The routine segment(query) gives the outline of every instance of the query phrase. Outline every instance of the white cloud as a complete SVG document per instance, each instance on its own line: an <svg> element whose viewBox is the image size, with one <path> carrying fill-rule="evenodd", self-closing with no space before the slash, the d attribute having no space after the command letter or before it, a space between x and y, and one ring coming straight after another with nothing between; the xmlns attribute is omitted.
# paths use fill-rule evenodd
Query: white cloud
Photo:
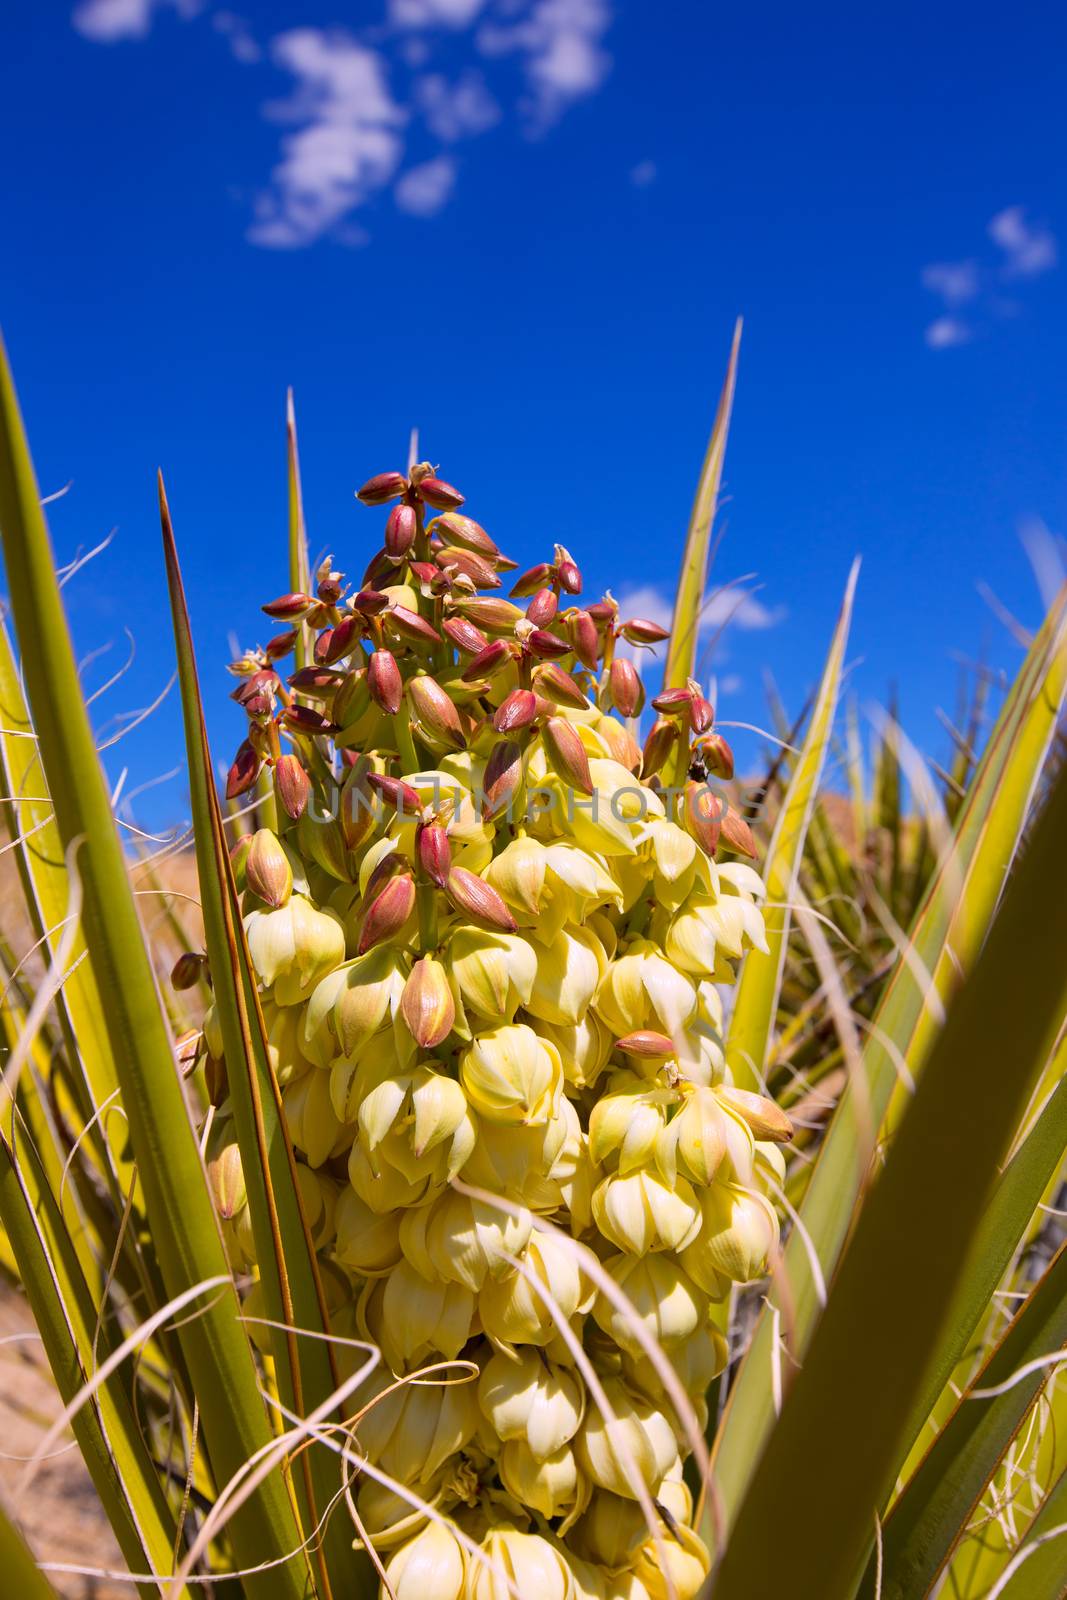
<svg viewBox="0 0 1067 1600"><path fill-rule="evenodd" d="M155 12L163 7L175 10L183 20L194 16L202 9L205 0L83 0L71 16L74 29L98 43L113 43L123 39L145 37L150 32Z"/></svg>
<svg viewBox="0 0 1067 1600"><path fill-rule="evenodd" d="M926 327L924 336L926 344L933 350L955 347L970 342L973 336L970 327L960 319L949 315L945 315L936 319Z"/></svg>
<svg viewBox="0 0 1067 1600"><path fill-rule="evenodd" d="M486 0L390 0L389 19L396 27L403 29L442 28L462 29L471 26L484 8Z"/></svg>
<svg viewBox="0 0 1067 1600"><path fill-rule="evenodd" d="M451 195L456 177L455 163L449 155L442 155L406 171L396 183L394 194L397 206L410 214L424 217L434 215L444 207Z"/></svg>
<svg viewBox="0 0 1067 1600"><path fill-rule="evenodd" d="M658 175L658 170L655 162L647 159L636 164L630 171L630 180L633 185L640 188L646 187L654 183Z"/></svg>
<svg viewBox="0 0 1067 1600"><path fill-rule="evenodd" d="M343 32L301 28L274 37L270 50L274 61L297 79L292 97L265 108L269 119L303 125L282 140L282 158L273 171L270 187L258 196L249 237L256 244L279 248L303 247L336 228L343 219L391 180L404 150L400 132L407 115L393 99L386 80L385 60Z"/></svg>
<svg viewBox="0 0 1067 1600"><path fill-rule="evenodd" d="M228 11L221 11L212 16L212 26L226 38L232 54L236 60L246 64L254 64L262 59L263 51L253 35L246 19Z"/></svg>
<svg viewBox="0 0 1067 1600"><path fill-rule="evenodd" d="M942 298L948 307L963 304L977 297L980 286L977 263L971 260L952 263L934 263L924 268L920 277L925 288Z"/></svg>
<svg viewBox="0 0 1067 1600"><path fill-rule="evenodd" d="M524 56L524 69L531 92L528 114L535 129L542 130L556 121L573 102L599 89L611 66L610 60L600 45L613 16L607 0L537 0L525 17L512 25L485 25L478 34L478 46L486 55L496 56L518 51Z"/></svg>
<svg viewBox="0 0 1067 1600"><path fill-rule="evenodd" d="M453 85L440 74L431 74L417 80L415 86L415 101L432 133L446 143L483 133L501 119L501 109L489 91L482 74L473 69L468 71Z"/></svg>
<svg viewBox="0 0 1067 1600"><path fill-rule="evenodd" d="M1053 268L1057 262L1057 248L1056 241L1050 230L1042 224L1027 223L1024 207L1016 205L1004 209L992 218L988 226L988 234L1006 255L1002 274L1007 278L1027 278L1037 276Z"/></svg>

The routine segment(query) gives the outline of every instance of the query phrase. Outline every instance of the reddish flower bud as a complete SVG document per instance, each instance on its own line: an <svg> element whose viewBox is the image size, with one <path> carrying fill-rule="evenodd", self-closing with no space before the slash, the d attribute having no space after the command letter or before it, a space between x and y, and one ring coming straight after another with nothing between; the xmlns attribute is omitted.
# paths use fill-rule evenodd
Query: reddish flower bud
<svg viewBox="0 0 1067 1600"><path fill-rule="evenodd" d="M651 703L653 708L665 715L672 716L684 715L688 717L693 697L691 690L686 688L672 687L664 690L652 699Z"/></svg>
<svg viewBox="0 0 1067 1600"><path fill-rule="evenodd" d="M422 811L422 801L417 791L401 779L393 776L368 771L366 780L370 787L380 794L387 803L395 807L400 815L416 816Z"/></svg>
<svg viewBox="0 0 1067 1600"><path fill-rule="evenodd" d="M724 800L706 785L691 781L686 786L682 807L682 824L710 858L714 857L718 846L726 809Z"/></svg>
<svg viewBox="0 0 1067 1600"><path fill-rule="evenodd" d="M611 696L615 706L624 717L632 717L639 713L644 703L644 686L632 662L624 658L616 658L612 663L609 674L609 684Z"/></svg>
<svg viewBox="0 0 1067 1600"><path fill-rule="evenodd" d="M466 666L462 674L463 681L470 682L485 677L489 677L510 663L514 658L513 649L508 641L497 639L487 644L476 653Z"/></svg>
<svg viewBox="0 0 1067 1600"><path fill-rule="evenodd" d="M523 778L522 747L513 741L503 740L496 744L490 754L483 776L483 791L484 795L483 818L488 820L507 808L520 788Z"/></svg>
<svg viewBox="0 0 1067 1600"><path fill-rule="evenodd" d="M195 987L206 974L206 962L204 956L187 950L181 954L173 966L170 976L171 986L179 992Z"/></svg>
<svg viewBox="0 0 1067 1600"><path fill-rule="evenodd" d="M403 690L403 681L394 656L388 650L377 650L372 654L367 670L367 682L371 697L381 710L392 716L399 711Z"/></svg>
<svg viewBox="0 0 1067 1600"><path fill-rule="evenodd" d="M262 717L272 715L274 708L278 679L273 669L258 670L245 678L232 693L230 697L242 707L250 717Z"/></svg>
<svg viewBox="0 0 1067 1600"><path fill-rule="evenodd" d="M297 592L283 595L260 608L273 619L286 621L301 619L316 605L316 601L306 593Z"/></svg>
<svg viewBox="0 0 1067 1600"><path fill-rule="evenodd" d="M436 558L440 567L450 577L458 573L469 579L477 589L490 589L500 587L501 581L492 565L486 560L475 553L458 547L446 546L438 550Z"/></svg>
<svg viewBox="0 0 1067 1600"><path fill-rule="evenodd" d="M386 553L395 560L399 561L407 556L415 541L417 525L415 508L402 503L391 510L385 527L384 542Z"/></svg>
<svg viewBox="0 0 1067 1600"><path fill-rule="evenodd" d="M558 659L572 652L569 644L547 630L537 628L527 638L527 648L538 657L548 659Z"/></svg>
<svg viewBox="0 0 1067 1600"><path fill-rule="evenodd" d="M292 704L284 709L283 718L287 726L297 732L307 734L314 737L327 735L337 731L338 725L312 708L299 704Z"/></svg>
<svg viewBox="0 0 1067 1600"><path fill-rule="evenodd" d="M383 886L392 880L398 873L408 870L408 859L398 852L394 851L377 863L368 880L365 892L365 903L369 904L377 895Z"/></svg>
<svg viewBox="0 0 1067 1600"><path fill-rule="evenodd" d="M582 587L582 577L579 569L573 561L568 558L558 564L556 570L557 579L561 589L568 594L575 595L580 594Z"/></svg>
<svg viewBox="0 0 1067 1600"><path fill-rule="evenodd" d="M536 592L526 609L526 618L537 628L544 628L553 620L558 610L558 597L551 588L542 588Z"/></svg>
<svg viewBox="0 0 1067 1600"><path fill-rule="evenodd" d="M551 768L567 783L587 795L594 794L587 753L575 726L560 717L551 717L542 729L542 743Z"/></svg>
<svg viewBox="0 0 1067 1600"><path fill-rule="evenodd" d="M391 879L372 901L364 917L356 951L360 956L378 944L395 936L408 920L415 906L416 894L414 879L410 873L403 873Z"/></svg>
<svg viewBox="0 0 1067 1600"><path fill-rule="evenodd" d="M400 1012L417 1045L425 1049L434 1049L447 1038L455 1022L455 1001L442 963L433 956L424 956L415 963L405 985L400 1002Z"/></svg>
<svg viewBox="0 0 1067 1600"><path fill-rule="evenodd" d="M406 640L417 642L441 642L439 634L431 624L416 613L401 605L394 605L388 612L384 619L387 626Z"/></svg>
<svg viewBox="0 0 1067 1600"><path fill-rule="evenodd" d="M578 709L587 709L590 702L574 678L554 662L540 664L533 670L533 681L536 689L554 702Z"/></svg>
<svg viewBox="0 0 1067 1600"><path fill-rule="evenodd" d="M618 606L616 602L607 599L591 603L586 609L598 629L613 624L618 613Z"/></svg>
<svg viewBox="0 0 1067 1600"><path fill-rule="evenodd" d="M465 497L451 485L436 476L427 476L418 483L418 494L425 502L436 510L445 512L457 510L464 503Z"/></svg>
<svg viewBox="0 0 1067 1600"><path fill-rule="evenodd" d="M397 576L400 571L400 565L393 560L383 548L373 558L366 569L361 582L361 589L379 590L397 581Z"/></svg>
<svg viewBox="0 0 1067 1600"><path fill-rule="evenodd" d="M596 625L588 610L576 609L567 613L564 620L568 638L573 652L581 663L589 670L596 671L600 652L600 641Z"/></svg>
<svg viewBox="0 0 1067 1600"><path fill-rule="evenodd" d="M447 512L432 521L429 526L430 538L439 537L444 544L459 545L491 560L495 560L500 555L497 545L480 524L469 517L453 512Z"/></svg>
<svg viewBox="0 0 1067 1600"><path fill-rule="evenodd" d="M507 932L516 932L517 924L498 892L482 878L462 867L453 867L450 873L446 891L454 906L463 913L495 929Z"/></svg>
<svg viewBox="0 0 1067 1600"><path fill-rule="evenodd" d="M748 822L722 801L724 808L721 825L721 841L727 848L736 853L745 855L752 859L757 859L758 851L754 836Z"/></svg>
<svg viewBox="0 0 1067 1600"><path fill-rule="evenodd" d="M714 720L714 711L709 701L694 687L689 712L690 725L695 733L700 734L710 728Z"/></svg>
<svg viewBox="0 0 1067 1600"><path fill-rule="evenodd" d="M353 756L352 764L346 775L341 792L338 820L347 850L356 850L367 838L377 824L377 802L375 792L369 781L370 765L367 756L357 756L352 752L344 752Z"/></svg>
<svg viewBox="0 0 1067 1600"><path fill-rule="evenodd" d="M287 752L279 758L274 768L275 792L284 812L293 820L298 820L306 808L311 792L311 784L309 776L295 755Z"/></svg>
<svg viewBox="0 0 1067 1600"><path fill-rule="evenodd" d="M645 740L645 751L641 757L641 777L646 781L659 771L678 740L677 726L665 717L658 717L648 731L648 736Z"/></svg>
<svg viewBox="0 0 1067 1600"><path fill-rule="evenodd" d="M445 619L442 624L442 630L452 644L464 654L474 654L485 648L488 641L485 633L466 618L459 616L452 616Z"/></svg>
<svg viewBox="0 0 1067 1600"><path fill-rule="evenodd" d="M660 1033L648 1030L638 1030L617 1041L616 1048L625 1053L637 1056L643 1059L662 1059L676 1055L676 1048L670 1038Z"/></svg>
<svg viewBox="0 0 1067 1600"><path fill-rule="evenodd" d="M297 633L294 628L273 637L269 640L264 648L264 654L269 661L280 659L289 654L293 649L296 641Z"/></svg>
<svg viewBox="0 0 1067 1600"><path fill-rule="evenodd" d="M416 831L416 853L419 864L425 876L440 888L446 888L451 864L451 850L446 829L439 823L418 824Z"/></svg>
<svg viewBox="0 0 1067 1600"><path fill-rule="evenodd" d="M538 696L530 690L516 689L507 696L495 713L492 720L494 729L499 733L514 731L529 726L536 720L538 713Z"/></svg>
<svg viewBox="0 0 1067 1600"><path fill-rule="evenodd" d="M303 668L290 676L288 682L290 688L309 697L323 699L333 693L343 680L341 674L331 670L326 665L316 665Z"/></svg>
<svg viewBox="0 0 1067 1600"><path fill-rule="evenodd" d="M608 746L611 758L631 772L636 774L642 767L642 750L624 724L610 717L605 717L598 726L597 732Z"/></svg>
<svg viewBox="0 0 1067 1600"><path fill-rule="evenodd" d="M512 633L517 622L524 620L522 611L504 598L492 596L480 597L476 596L456 602L455 609L463 616L491 633Z"/></svg>
<svg viewBox="0 0 1067 1600"><path fill-rule="evenodd" d="M332 641L333 629L330 628L319 634L315 640L313 648L313 655L316 663L324 663Z"/></svg>
<svg viewBox="0 0 1067 1600"><path fill-rule="evenodd" d="M734 777L734 757L731 746L720 733L712 733L700 741L699 754L709 774L721 777L728 780Z"/></svg>
<svg viewBox="0 0 1067 1600"><path fill-rule="evenodd" d="M378 615L389 606L389 597L377 589L372 587L364 586L353 598L351 602L353 610L361 616L369 616Z"/></svg>
<svg viewBox="0 0 1067 1600"><path fill-rule="evenodd" d="M653 644L669 639L669 631L652 621L640 618L634 618L623 623L621 629L623 635L630 643Z"/></svg>
<svg viewBox="0 0 1067 1600"><path fill-rule="evenodd" d="M331 711L334 720L341 729L357 722L369 710L371 703L367 669L360 667L346 674L342 679L333 699Z"/></svg>
<svg viewBox="0 0 1067 1600"><path fill-rule="evenodd" d="M413 710L424 732L432 738L456 749L465 743L463 727L455 705L447 693L434 678L426 674L417 674L407 684L407 694Z"/></svg>
<svg viewBox="0 0 1067 1600"><path fill-rule="evenodd" d="M550 563L542 562L529 569L516 580L510 592L513 598L525 598L536 594L553 575L553 568Z"/></svg>
<svg viewBox="0 0 1067 1600"><path fill-rule="evenodd" d="M225 795L226 799L232 799L244 793L255 784L262 766L262 758L253 748L249 742L245 740L239 748L227 777Z"/></svg>
<svg viewBox="0 0 1067 1600"><path fill-rule="evenodd" d="M404 493L408 486L408 481L401 473L393 471L379 474L369 479L356 493L358 499L364 504L370 506L382 505Z"/></svg>
<svg viewBox="0 0 1067 1600"><path fill-rule="evenodd" d="M272 908L278 909L285 905L292 891L293 875L289 859L280 841L272 831L264 828L258 830L252 837L245 865L246 888Z"/></svg>

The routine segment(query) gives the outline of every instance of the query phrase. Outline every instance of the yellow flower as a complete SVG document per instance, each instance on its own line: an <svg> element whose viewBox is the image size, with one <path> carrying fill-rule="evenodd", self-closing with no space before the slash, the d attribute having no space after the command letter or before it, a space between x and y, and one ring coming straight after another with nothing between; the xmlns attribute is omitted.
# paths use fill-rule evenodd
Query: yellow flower
<svg viewBox="0 0 1067 1600"><path fill-rule="evenodd" d="M592 1211L599 1231L618 1249L636 1255L643 1255L650 1251L681 1250L694 1239L701 1226L701 1213L692 1188L684 1179L677 1179L671 1187L657 1173L643 1169L624 1175L612 1175L603 1180L592 1196Z"/></svg>
<svg viewBox="0 0 1067 1600"><path fill-rule="evenodd" d="M554 1045L540 1038L525 1024L499 1026L476 1037L461 1058L460 1075L462 1086L473 1109L487 1119L510 1123L539 1124L547 1123L557 1110L563 1083L562 1062Z"/></svg>
<svg viewBox="0 0 1067 1600"><path fill-rule="evenodd" d="M641 1257L619 1255L604 1262L605 1269L631 1302L631 1308L623 1313L603 1292L597 1297L593 1310L595 1322L628 1354L638 1359L645 1353L632 1327L635 1316L649 1334L668 1351L682 1344L707 1322L708 1297L671 1255L654 1253Z"/></svg>
<svg viewBox="0 0 1067 1600"><path fill-rule="evenodd" d="M636 1499L639 1483L654 1495L666 1477L679 1463L679 1451L674 1431L666 1416L644 1397L630 1390L621 1379L607 1378L603 1385L605 1395L618 1422L610 1427L598 1406L590 1404L577 1439L577 1453L582 1466L595 1484L625 1498ZM632 1458L632 1468L626 1459L627 1451Z"/></svg>
<svg viewBox="0 0 1067 1600"><path fill-rule="evenodd" d="M696 990L690 979L678 971L651 941L639 939L632 942L626 952L611 963L599 986L594 1002L597 1013L618 1038L638 1030L655 1029L673 1038L688 1022L696 1006Z"/></svg>
<svg viewBox="0 0 1067 1600"><path fill-rule="evenodd" d="M523 1440L514 1440L504 1444L499 1456L498 1467L502 1483L520 1504L529 1506L548 1519L563 1518L557 1531L560 1536L564 1535L588 1503L592 1485L580 1470L574 1451L567 1445L544 1457L537 1457Z"/></svg>
<svg viewBox="0 0 1067 1600"><path fill-rule="evenodd" d="M486 1559L470 1558L466 1600L513 1600L514 1593L537 1600L575 1600L574 1579L565 1559L556 1545L538 1535L522 1532L510 1525L501 1524L491 1528L482 1541L481 1548Z"/></svg>
<svg viewBox="0 0 1067 1600"><path fill-rule="evenodd" d="M402 1254L399 1235L401 1213L376 1214L357 1194L351 1186L345 1186L338 1196L334 1217L336 1233L333 1249L334 1258L360 1276L377 1276L388 1271L398 1263Z"/></svg>
<svg viewBox="0 0 1067 1600"><path fill-rule="evenodd" d="M762 1276L767 1269L769 1257L777 1250L779 1231L777 1217L769 1202L757 1192L734 1185L716 1183L701 1194L703 1224L697 1240L686 1250L683 1259L686 1271L711 1294L717 1295L717 1283L722 1279L746 1283Z"/></svg>
<svg viewBox="0 0 1067 1600"><path fill-rule="evenodd" d="M333 913L316 909L301 895L293 894L281 909L251 912L245 921L249 950L257 975L271 989L274 1001L281 1006L298 1004L306 998L316 983L343 960L345 943L343 925Z"/></svg>
<svg viewBox="0 0 1067 1600"><path fill-rule="evenodd" d="M510 1022L519 1008L529 1001L537 974L537 957L529 942L521 936L480 930L472 927L460 927L453 933L447 948L446 963L467 1007L490 1022Z"/></svg>
<svg viewBox="0 0 1067 1600"><path fill-rule="evenodd" d="M605 953L596 935L587 928L579 927L561 930L548 943L535 943L536 975L532 990L525 1003L527 1011L545 1023L575 1026L583 1019L607 965Z"/></svg>
<svg viewBox="0 0 1067 1600"><path fill-rule="evenodd" d="M464 1600L467 1573L467 1559L465 1551L451 1532L439 1522L430 1521L414 1539L400 1547L387 1562L386 1574L396 1600Z"/></svg>
<svg viewBox="0 0 1067 1600"><path fill-rule="evenodd" d="M488 1281L479 1296L479 1311L484 1330L494 1344L508 1352L514 1344L550 1345L558 1333L558 1316L567 1322L590 1307L595 1293L578 1264L576 1252L552 1233L536 1232L521 1259L526 1272L515 1270L506 1278ZM546 1289L557 1307L554 1312L534 1287L535 1283Z"/></svg>
<svg viewBox="0 0 1067 1600"><path fill-rule="evenodd" d="M532 1224L529 1216L515 1217L502 1210L454 1191L447 1191L431 1204L404 1212L399 1225L399 1243L405 1257L425 1277L461 1284L476 1292L482 1289L488 1277L500 1278L514 1270L506 1258L519 1256L530 1238Z"/></svg>
<svg viewBox="0 0 1067 1600"><path fill-rule="evenodd" d="M433 1478L445 1464L475 1436L481 1419L473 1382L463 1381L462 1372L443 1372L440 1382L426 1381L397 1383L391 1374L379 1372L372 1374L365 1388L359 1390L352 1404L365 1411L356 1424L357 1444L382 1471L408 1486L420 1486Z"/></svg>
<svg viewBox="0 0 1067 1600"><path fill-rule="evenodd" d="M585 1387L577 1371L552 1362L536 1348L520 1347L513 1356L495 1353L484 1368L478 1384L478 1398L481 1410L500 1440L523 1440L535 1457L544 1458L561 1450L576 1434L585 1412Z"/></svg>

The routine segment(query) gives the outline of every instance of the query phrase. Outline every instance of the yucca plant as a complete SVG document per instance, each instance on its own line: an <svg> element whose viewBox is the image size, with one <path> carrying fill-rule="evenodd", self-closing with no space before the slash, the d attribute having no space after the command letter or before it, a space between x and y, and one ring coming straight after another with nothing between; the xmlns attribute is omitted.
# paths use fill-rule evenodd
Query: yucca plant
<svg viewBox="0 0 1067 1600"><path fill-rule="evenodd" d="M384 541L357 585L326 561L310 573L291 407L289 588L263 607L281 631L232 665L249 735L216 793L169 510L159 494L185 719L204 933L158 985L81 697L41 509L6 366L0 378L0 521L23 672L0 650L0 780L38 968L5 949L7 1043L0 1216L74 1431L133 1577L146 1595L202 1585L262 1596L583 1597L799 1596L1061 1594L1065 1484L1055 1354L1067 1340L1064 1254L1032 1283L1067 1139L1067 1095L1062 1086L1067 785L1042 781L1064 691L1063 604L1045 622L956 805L913 856L908 927L888 934L895 958L861 1005L819 888L841 842L821 822L820 780L832 738L855 574L806 725L793 736L761 866L730 751L692 671L736 367L736 342L690 525L671 636L582 593L579 568L562 547L499 594L509 563L438 472L417 459L362 486ZM816 1080L841 1064L848 1078L815 1162L770 1094L797 1065ZM644 687L617 643L666 648L663 684L638 744ZM6 1522L0 1526L26 1594L52 1592ZM824 1043L800 1060L791 1043L807 1028Z"/></svg>

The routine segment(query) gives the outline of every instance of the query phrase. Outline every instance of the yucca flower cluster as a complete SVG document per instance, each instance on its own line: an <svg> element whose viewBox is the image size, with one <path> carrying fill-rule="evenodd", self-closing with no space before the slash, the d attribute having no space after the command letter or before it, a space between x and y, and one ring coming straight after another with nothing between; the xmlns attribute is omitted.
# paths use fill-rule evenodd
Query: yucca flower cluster
<svg viewBox="0 0 1067 1600"><path fill-rule="evenodd" d="M308 593L287 594L262 608L287 630L232 665L249 730L228 777L230 798L272 785L279 825L242 838L233 852L269 1041L337 1334L374 1341L385 1361L361 1398L353 1445L371 1468L357 1479L356 1506L399 1600L496 1600L506 1594L634 1600L695 1596L709 1568L682 1468L691 1446L648 1348L661 1346L702 1422L705 1390L727 1357L710 1309L732 1285L761 1276L778 1244L774 1196L790 1124L770 1100L732 1086L724 1073L721 992L747 946L765 946L751 835L714 783L732 777L733 757L696 682L662 691L643 750L633 737L645 696L641 677L618 643L649 650L668 636L607 598L581 607L581 573L564 547L499 593L510 562L428 463L372 478L357 494L365 506L388 507L383 544L354 593L327 558ZM213 1102L212 1173L235 1253L254 1271L254 1250L227 1106L221 1038L209 1011L203 1053ZM175 978L191 982L201 958L188 957Z"/></svg>

